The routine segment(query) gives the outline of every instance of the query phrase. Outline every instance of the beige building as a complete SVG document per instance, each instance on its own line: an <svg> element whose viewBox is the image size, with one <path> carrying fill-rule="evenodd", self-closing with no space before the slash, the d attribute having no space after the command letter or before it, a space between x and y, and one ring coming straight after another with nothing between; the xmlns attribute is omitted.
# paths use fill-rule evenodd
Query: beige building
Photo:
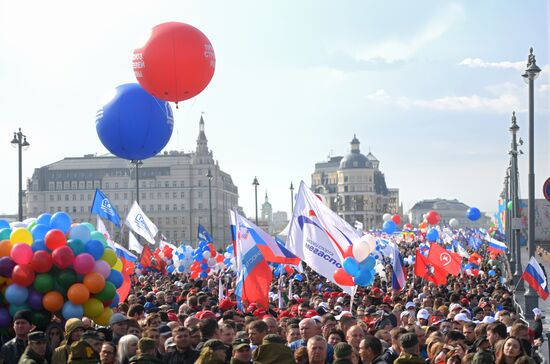
<svg viewBox="0 0 550 364"><path fill-rule="evenodd" d="M212 234L218 246L227 245L231 240L228 209L238 208L238 190L229 174L221 170L218 162L214 160L212 151L208 149L207 139L204 130L204 122L201 116L196 148L194 152L186 153L178 151L170 151L145 160L139 169L139 204L148 217L156 224L162 234L172 241L196 242L198 223L209 229L210 223L208 169L212 173L211 188L213 227ZM100 188L107 196L123 220L137 195L136 190L135 166L128 161L112 156L103 156L87 155L83 157L67 158L35 170L32 177L28 182L26 194L26 208L27 216L36 216L43 212L66 211L77 222L87 221L94 222L96 218L89 215L96 187ZM107 220L113 237L120 241L120 229L114 229Z"/></svg>
<svg viewBox="0 0 550 364"><path fill-rule="evenodd" d="M360 141L354 136L350 144L350 152L345 156L330 157L328 161L315 164L315 171L312 175L312 190L324 197L324 203L354 227L355 221L363 223L364 229L381 228L382 224L382 217L384 213L402 213L402 207L399 201L399 190L395 188L389 189L387 188L384 174L379 169L379 161L371 152L366 156L360 152Z"/></svg>
<svg viewBox="0 0 550 364"><path fill-rule="evenodd" d="M488 227L490 223L490 219L483 212L480 219L476 221L469 220L466 216L466 212L470 207L456 199L451 200L438 198L423 200L415 203L408 213L410 223L415 227L424 220L424 214L425 214L432 210L437 211L441 217L440 224L443 225L449 225L449 221L454 218L458 220L459 227L470 228Z"/></svg>

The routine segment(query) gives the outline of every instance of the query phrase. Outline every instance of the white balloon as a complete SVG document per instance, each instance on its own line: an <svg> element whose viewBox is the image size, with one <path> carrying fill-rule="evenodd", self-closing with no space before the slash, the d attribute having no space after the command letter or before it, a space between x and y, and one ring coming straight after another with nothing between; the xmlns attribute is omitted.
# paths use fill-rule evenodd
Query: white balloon
<svg viewBox="0 0 550 364"><path fill-rule="evenodd" d="M231 253L227 252L224 253L224 258L229 259L227 258L231 258L232 254L231 256Z"/></svg>
<svg viewBox="0 0 550 364"><path fill-rule="evenodd" d="M455 228L457 228L459 225L459 221L455 218L453 218L449 220L449 223L450 227Z"/></svg>
<svg viewBox="0 0 550 364"><path fill-rule="evenodd" d="M16 221L18 222L11 222L10 224L10 228L12 229L22 227L26 228L27 226L28 225L23 222L22 222Z"/></svg>
<svg viewBox="0 0 550 364"><path fill-rule="evenodd" d="M391 214L387 213L386 212L383 216L383 220L384 222L387 221L391 220L392 216Z"/></svg>
<svg viewBox="0 0 550 364"><path fill-rule="evenodd" d="M369 234L362 236L359 241L353 245L352 251L355 258L358 262L364 261L368 256L376 247L376 238Z"/></svg>
<svg viewBox="0 0 550 364"><path fill-rule="evenodd" d="M207 259L207 260L211 258L211 252L209 251L204 251L202 255L203 257L203 259Z"/></svg>
<svg viewBox="0 0 550 364"><path fill-rule="evenodd" d="M215 258L211 258L209 259L208 260L208 264L211 268L212 267L217 263Z"/></svg>

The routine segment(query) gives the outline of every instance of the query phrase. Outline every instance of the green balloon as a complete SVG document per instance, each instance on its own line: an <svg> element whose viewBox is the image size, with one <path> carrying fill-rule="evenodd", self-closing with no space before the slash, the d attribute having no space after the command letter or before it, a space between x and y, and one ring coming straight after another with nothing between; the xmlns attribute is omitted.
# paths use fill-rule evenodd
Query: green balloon
<svg viewBox="0 0 550 364"><path fill-rule="evenodd" d="M108 281L106 281L104 289L93 296L103 302L107 302L113 299L115 295L116 291L116 287L115 286L112 282Z"/></svg>
<svg viewBox="0 0 550 364"><path fill-rule="evenodd" d="M87 227L89 229L90 233L94 232L96 230L92 224L88 222L85 222L80 224L83 225Z"/></svg>
<svg viewBox="0 0 550 364"><path fill-rule="evenodd" d="M36 225L37 223L35 219L34 221L33 221L27 226L27 230L32 231L32 230Z"/></svg>
<svg viewBox="0 0 550 364"><path fill-rule="evenodd" d="M65 269L65 270L60 271L55 282L59 284L59 286L65 289L68 289L72 284L76 282L77 278L76 274L73 270L69 269Z"/></svg>
<svg viewBox="0 0 550 364"><path fill-rule="evenodd" d="M33 312L32 319L32 324L36 326L37 329L41 331L45 331L45 330L51 322L51 315L49 312L45 311L35 311L37 312Z"/></svg>
<svg viewBox="0 0 550 364"><path fill-rule="evenodd" d="M512 211L512 206L515 205L511 202L513 201L508 201L508 205L505 206L508 207L508 210Z"/></svg>
<svg viewBox="0 0 550 364"><path fill-rule="evenodd" d="M0 240L9 240L10 238L11 233L11 229L9 228L2 228L4 229L0 229Z"/></svg>
<svg viewBox="0 0 550 364"><path fill-rule="evenodd" d="M107 243L105 236L100 232L96 231L92 231L91 234L90 240L96 240L100 241L105 244Z"/></svg>
<svg viewBox="0 0 550 364"><path fill-rule="evenodd" d="M33 284L35 290L41 293L45 293L51 291L54 287L54 279L52 275L48 273L42 273L44 274L40 274L36 275L35 280Z"/></svg>
<svg viewBox="0 0 550 364"><path fill-rule="evenodd" d="M32 311L32 309L26 304L20 305L16 305L10 304L9 310L10 314L12 317L19 311L25 310L29 310Z"/></svg>
<svg viewBox="0 0 550 364"><path fill-rule="evenodd" d="M80 254L85 252L85 245L81 240L77 239L70 239L68 242L68 246L70 247L73 252L75 257Z"/></svg>

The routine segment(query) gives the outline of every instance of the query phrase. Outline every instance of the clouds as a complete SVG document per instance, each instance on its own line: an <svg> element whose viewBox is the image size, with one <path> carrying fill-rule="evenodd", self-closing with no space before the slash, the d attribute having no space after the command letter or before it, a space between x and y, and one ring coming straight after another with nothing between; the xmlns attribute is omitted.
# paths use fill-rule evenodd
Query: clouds
<svg viewBox="0 0 550 364"><path fill-rule="evenodd" d="M466 58L460 62L459 65L468 67L473 68L485 68L508 69L514 69L520 71L525 70L526 65L526 61L510 62L512 61L489 62L483 60L479 58Z"/></svg>

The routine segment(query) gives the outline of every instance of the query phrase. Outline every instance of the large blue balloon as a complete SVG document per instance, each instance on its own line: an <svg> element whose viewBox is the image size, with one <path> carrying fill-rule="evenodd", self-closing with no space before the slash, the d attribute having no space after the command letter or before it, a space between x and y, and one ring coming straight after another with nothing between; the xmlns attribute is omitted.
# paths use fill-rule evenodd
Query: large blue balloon
<svg viewBox="0 0 550 364"><path fill-rule="evenodd" d="M82 224L79 224L75 226L70 230L69 237L71 239L77 239L85 243L89 241L91 236L91 233L89 229L86 225Z"/></svg>
<svg viewBox="0 0 550 364"><path fill-rule="evenodd" d="M62 232L66 234L70 229L71 225L72 222L70 217L66 212L60 211L54 214L51 218L50 223L50 227L53 229L58 229L62 231Z"/></svg>
<svg viewBox="0 0 550 364"><path fill-rule="evenodd" d="M0 229L8 228L9 230L10 226L9 222L3 219L0 219Z"/></svg>
<svg viewBox="0 0 550 364"><path fill-rule="evenodd" d="M88 253L93 256L95 260L99 260L103 255L105 249L102 242L98 240L90 240L85 243L85 252ZM78 240L80 239L76 239L74 240Z"/></svg>
<svg viewBox="0 0 550 364"><path fill-rule="evenodd" d="M120 287L123 283L124 278L120 272L112 268L107 280L114 284L116 288L120 288ZM173 265L169 265L167 270L168 270L171 274L174 269ZM170 272L170 267L172 267L172 268Z"/></svg>
<svg viewBox="0 0 550 364"><path fill-rule="evenodd" d="M383 225L383 231L387 233L388 234L393 234L397 229L397 225L391 220L387 220L389 221L385 221Z"/></svg>
<svg viewBox="0 0 550 364"><path fill-rule="evenodd" d="M72 303L68 301L64 303L62 310L62 314L65 319L76 318L82 318L82 317L84 313L84 309L82 305L76 305Z"/></svg>
<svg viewBox="0 0 550 364"><path fill-rule="evenodd" d="M36 224L41 224L49 226L52 215L48 213L42 213L42 214L38 216L36 220Z"/></svg>
<svg viewBox="0 0 550 364"><path fill-rule="evenodd" d="M359 264L354 257L348 257L344 259L343 264L342 264L345 271L352 276L357 276L359 273Z"/></svg>
<svg viewBox="0 0 550 364"><path fill-rule="evenodd" d="M475 207L472 207L468 209L466 213L466 216L469 220L474 221L478 220L481 216L481 213L479 209Z"/></svg>
<svg viewBox="0 0 550 364"><path fill-rule="evenodd" d="M129 160L143 160L158 154L166 145L170 139L173 129L173 114L168 102L156 98L149 94L140 85L134 84L125 84L117 87L114 97L99 110L96 115L96 130L102 144L112 153L121 158Z"/></svg>
<svg viewBox="0 0 550 364"><path fill-rule="evenodd" d="M439 233L436 228L431 228L428 232L426 236L428 241L433 242L435 242L439 237Z"/></svg>
<svg viewBox="0 0 550 364"><path fill-rule="evenodd" d="M34 226L31 231L33 237L33 241L44 239L45 236L50 229L49 225L45 225L39 223Z"/></svg>

